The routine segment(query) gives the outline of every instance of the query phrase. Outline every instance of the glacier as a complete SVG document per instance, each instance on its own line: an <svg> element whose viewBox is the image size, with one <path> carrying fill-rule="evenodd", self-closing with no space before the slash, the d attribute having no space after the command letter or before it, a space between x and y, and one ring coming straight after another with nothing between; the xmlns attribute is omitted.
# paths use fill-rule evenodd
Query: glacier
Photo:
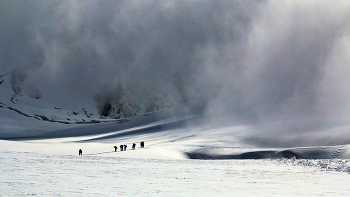
<svg viewBox="0 0 350 197"><path fill-rule="evenodd" d="M0 196L40 195L87 196L173 196L177 194L181 196L273 196L348 196L350 147L350 71L348 67L350 47L349 30L349 2L277 1L190 1L177 0L155 1L129 1L23 0L0 3L0 78ZM114 152L114 147L127 144L128 150ZM132 150L131 145L146 142L146 147ZM78 149L83 149L83 156L78 155Z"/></svg>

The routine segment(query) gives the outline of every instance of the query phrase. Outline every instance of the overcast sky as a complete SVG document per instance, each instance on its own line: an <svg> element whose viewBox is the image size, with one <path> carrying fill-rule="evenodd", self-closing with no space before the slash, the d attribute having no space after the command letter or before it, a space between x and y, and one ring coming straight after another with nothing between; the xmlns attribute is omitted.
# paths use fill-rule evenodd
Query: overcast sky
<svg viewBox="0 0 350 197"><path fill-rule="evenodd" d="M161 92L197 102L209 117L227 117L234 122L261 122L281 117L298 119L315 118L323 122L344 117L349 112L350 92L350 39L349 35L350 1L283 1L183 0L141 1L65 0L54 1L40 0L13 0L0 2L0 74L10 73L25 76L24 83L33 84L42 91L42 97L55 98L61 102L79 102L83 99L93 99L94 95L116 90L118 86L129 91L131 97L142 97L155 92Z"/></svg>

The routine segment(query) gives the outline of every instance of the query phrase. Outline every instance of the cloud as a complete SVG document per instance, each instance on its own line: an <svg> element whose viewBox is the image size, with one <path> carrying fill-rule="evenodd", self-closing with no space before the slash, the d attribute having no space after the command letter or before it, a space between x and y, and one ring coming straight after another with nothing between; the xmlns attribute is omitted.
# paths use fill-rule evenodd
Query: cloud
<svg viewBox="0 0 350 197"><path fill-rule="evenodd" d="M291 2L268 1L261 4L256 14L251 16L251 28L246 39L240 43L239 48L243 51L238 53L231 43L225 47L225 51L233 50L232 56L239 56L232 59L224 55L228 62L225 68L216 72L221 80L218 84L225 84L222 92L213 105L224 105L218 110L226 110L225 105L230 104L229 111L240 116L247 116L256 121L263 121L272 117L306 115L323 115L330 112L336 106L322 106L330 103L324 103L322 91L327 83L328 70L337 69L343 70L345 65L331 65L326 62L334 57L333 50L338 47L338 40L348 36L349 25L347 21L350 10L341 3L322 2L324 3L295 1ZM339 97L343 97L345 92L332 92ZM340 84L349 84L349 80L344 79ZM230 73L233 79L227 76L220 73ZM213 114L217 113L214 109Z"/></svg>
<svg viewBox="0 0 350 197"><path fill-rule="evenodd" d="M204 110L208 117L233 123L259 123L271 120L292 118L298 120L302 117L314 117L321 122L331 121L336 114L345 114L349 106L349 74L347 67L349 48L349 2L316 1L218 1L144 1L119 1L71 0L59 1L21 1L1 2L1 29L0 54L2 71L7 72L15 69L25 70L27 83L35 85L42 92L42 96L55 98L62 103L79 103L84 98L92 99L107 90L119 90L115 92L107 92L106 96L122 92L116 86L128 91L130 97L136 98L159 92L180 97L184 100L190 100Z"/></svg>

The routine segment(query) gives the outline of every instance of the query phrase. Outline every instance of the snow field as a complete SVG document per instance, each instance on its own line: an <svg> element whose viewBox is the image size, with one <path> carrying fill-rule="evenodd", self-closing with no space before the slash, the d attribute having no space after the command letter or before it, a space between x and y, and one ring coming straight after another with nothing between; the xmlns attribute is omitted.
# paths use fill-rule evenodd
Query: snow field
<svg viewBox="0 0 350 197"><path fill-rule="evenodd" d="M20 142L0 141L1 146L0 159L1 167L0 196L261 196L349 196L350 177L348 173L332 171L323 171L314 166L307 166L290 164L275 160L194 160L186 159L180 151L171 146L155 145L140 149L138 143L136 150L127 149L123 152L114 152L112 144L92 143L68 143L60 142L52 143L39 141L35 142ZM79 146L83 149L83 156L78 156Z"/></svg>

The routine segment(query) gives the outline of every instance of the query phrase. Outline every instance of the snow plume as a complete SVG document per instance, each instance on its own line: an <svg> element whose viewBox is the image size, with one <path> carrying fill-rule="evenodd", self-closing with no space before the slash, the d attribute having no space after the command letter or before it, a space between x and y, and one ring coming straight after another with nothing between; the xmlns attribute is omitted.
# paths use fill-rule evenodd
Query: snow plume
<svg viewBox="0 0 350 197"><path fill-rule="evenodd" d="M263 124L258 133L252 131L251 136L265 136L278 133L283 135L317 130L337 121L346 119L349 110L350 88L348 63L350 47L349 30L350 3L346 1L268 1L220 1L198 0L135 1L131 0L119 1L76 0L52 1L41 0L29 1L15 1L1 1L1 39L0 43L1 71L8 72L14 70L26 74L22 82L35 85L42 91L41 95L61 104L80 105L88 98L95 99L100 114L115 117L124 117L154 110L161 105L170 106L178 103L190 101L204 110L206 115L219 124L237 123L246 123ZM162 102L153 102L161 97Z"/></svg>
<svg viewBox="0 0 350 197"><path fill-rule="evenodd" d="M247 36L246 40L240 43L244 52L240 54L234 51L230 55L239 57L234 57L239 60L235 63L229 55L223 57L229 58L226 66L220 65L221 69L217 71L220 80L219 84L229 84L224 86L219 94L217 101L213 103L214 106L223 105L219 110L230 110L240 117L247 117L255 121L259 121L282 116L286 117L305 116L326 116L331 113L338 112L339 108L348 108L348 101L340 103L338 99L347 100L349 94L338 90L339 85L344 87L344 83L349 85L349 80L345 79L349 73L346 68L347 55L338 53L342 50L349 51L348 33L349 27L348 19L350 10L343 2L336 3L330 2L304 2L300 1L286 2L268 1L259 7L255 16L252 17L252 27ZM339 80L336 86L333 81L336 75L346 80ZM225 47L225 51L233 50L231 45ZM226 78L220 73L227 73ZM329 70L335 71L331 75ZM334 84L330 87L329 82Z"/></svg>
<svg viewBox="0 0 350 197"><path fill-rule="evenodd" d="M60 105L75 102L71 107L81 102L81 97L100 98L101 90L118 80L123 91L119 92L107 92L104 97L127 92L129 98L142 97L154 98L160 96L181 102L200 98L205 101L210 100L217 92L212 84L212 76L207 76L202 66L206 59L208 47L223 48L228 42L232 44L238 43L246 33L249 26L250 14L256 9L258 2L247 3L227 1L216 3L209 1L119 1L115 2L107 1L80 1L72 0L47 2L48 1L15 1L2 3L3 10L2 15L8 19L2 28L9 31L1 45L6 46L5 53L10 54L3 63L8 70L15 69L27 74L31 67L30 74L25 75L25 81L30 81L41 86L45 90L44 97L52 97L51 101L59 101ZM40 48L39 55L29 55L33 48ZM28 62L19 63L16 59L23 59ZM218 50L217 59L222 58ZM125 95L117 95L121 98Z"/></svg>

